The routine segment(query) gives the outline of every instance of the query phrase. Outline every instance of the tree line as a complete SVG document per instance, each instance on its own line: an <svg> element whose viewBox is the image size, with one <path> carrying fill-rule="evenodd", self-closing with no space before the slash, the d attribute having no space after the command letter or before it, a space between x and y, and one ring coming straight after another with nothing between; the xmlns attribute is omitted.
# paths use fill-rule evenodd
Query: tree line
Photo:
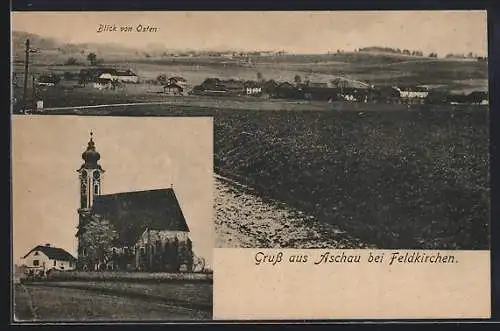
<svg viewBox="0 0 500 331"><path fill-rule="evenodd" d="M413 50L388 47L371 46L369 47L363 47L356 50L359 52L381 52L386 53L399 54L411 56L424 56L423 52L419 50ZM450 58L459 59L468 59L487 60L487 57L483 56L478 56L475 52L470 52L466 54L462 53L448 53L444 55L444 58L452 59ZM433 58L439 58L438 53L434 52L430 52L427 56ZM338 53L343 51L337 50Z"/></svg>

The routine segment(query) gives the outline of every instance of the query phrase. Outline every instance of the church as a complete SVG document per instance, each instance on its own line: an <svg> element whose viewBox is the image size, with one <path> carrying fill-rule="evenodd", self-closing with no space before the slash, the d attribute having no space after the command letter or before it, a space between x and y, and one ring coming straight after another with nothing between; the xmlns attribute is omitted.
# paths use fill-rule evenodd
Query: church
<svg viewBox="0 0 500 331"><path fill-rule="evenodd" d="M192 243L189 236L189 229L173 188L105 194L102 193L104 170L99 163L101 156L98 152L91 132L87 148L81 156L84 162L77 171L80 184L80 206L78 210L78 223L76 236L78 241L78 254L77 269L90 271L105 270L118 270L160 272L170 272L191 271L193 266Z"/></svg>

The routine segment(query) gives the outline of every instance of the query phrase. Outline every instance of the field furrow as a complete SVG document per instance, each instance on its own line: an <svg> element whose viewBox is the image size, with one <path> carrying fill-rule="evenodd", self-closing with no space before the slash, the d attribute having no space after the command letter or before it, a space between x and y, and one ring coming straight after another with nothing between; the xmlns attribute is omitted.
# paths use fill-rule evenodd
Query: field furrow
<svg viewBox="0 0 500 331"><path fill-rule="evenodd" d="M218 178L216 182L216 195L215 199L216 211L216 217L217 247L256 248L336 248L340 249L347 248L364 248L368 246L356 238L350 236L334 225L336 222L326 223L320 222L314 217L275 201L261 197L255 192L250 192L242 186L233 184L228 181Z"/></svg>

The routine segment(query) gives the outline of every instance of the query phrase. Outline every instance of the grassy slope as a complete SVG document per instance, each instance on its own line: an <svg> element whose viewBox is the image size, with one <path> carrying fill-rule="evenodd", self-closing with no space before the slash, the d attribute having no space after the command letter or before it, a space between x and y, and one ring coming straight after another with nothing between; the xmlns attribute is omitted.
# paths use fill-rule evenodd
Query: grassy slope
<svg viewBox="0 0 500 331"><path fill-rule="evenodd" d="M313 113L244 112L215 116L215 166L246 178L251 185L272 196L314 214L321 220L339 225L353 234L382 248L396 248L467 249L488 247L489 201L488 125L485 112L456 114L452 117L446 112L425 115L411 112L367 112L361 117L356 113Z"/></svg>

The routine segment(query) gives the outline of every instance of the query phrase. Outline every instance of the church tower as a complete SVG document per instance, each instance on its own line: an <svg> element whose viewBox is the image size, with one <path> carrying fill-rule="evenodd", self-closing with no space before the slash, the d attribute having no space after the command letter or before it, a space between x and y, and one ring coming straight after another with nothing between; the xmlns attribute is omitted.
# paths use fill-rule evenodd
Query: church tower
<svg viewBox="0 0 500 331"><path fill-rule="evenodd" d="M80 209L85 210L90 210L93 204L94 197L101 194L102 176L104 171L98 163L100 159L100 154L96 151L95 144L93 140L93 134L91 131L87 149L82 154L82 158L84 162L78 170L80 183Z"/></svg>
<svg viewBox="0 0 500 331"><path fill-rule="evenodd" d="M96 150L95 143L93 140L93 133L90 131L90 139L88 143L87 149L83 152L81 156L84 162L77 171L80 185L80 205L78 209L79 222L78 223L78 229L76 236L78 239L78 259L77 268L81 268L85 264L86 252L85 248L80 240L80 236L83 232L83 228L89 218L95 197L101 195L102 176L105 171L102 168L98 163L100 159L100 155Z"/></svg>

